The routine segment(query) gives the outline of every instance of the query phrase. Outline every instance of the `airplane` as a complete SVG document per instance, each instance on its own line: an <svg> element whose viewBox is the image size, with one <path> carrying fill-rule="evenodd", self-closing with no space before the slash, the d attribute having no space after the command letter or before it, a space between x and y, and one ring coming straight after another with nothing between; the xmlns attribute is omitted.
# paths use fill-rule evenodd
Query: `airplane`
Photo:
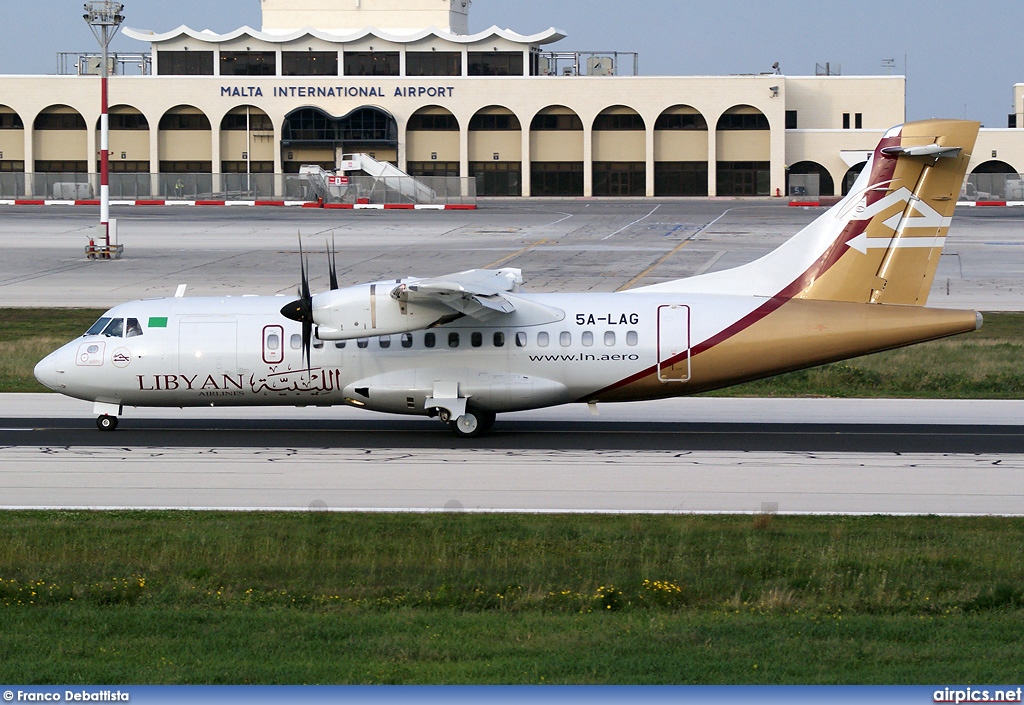
<svg viewBox="0 0 1024 705"><path fill-rule="evenodd" d="M35 377L49 389L93 403L99 430L114 431L124 407L267 406L349 406L378 411L439 418L461 437L474 437L492 428L497 414L570 403L623 402L689 395L825 363L976 330L983 320L978 312L925 307L979 127L975 121L925 120L896 126L884 134L848 195L771 253L739 267L613 293L527 293L519 269L471 270L440 277L400 278L341 288L329 250L330 290L311 294L300 237L300 282L298 299L283 304L280 295L209 298L181 296L125 303L108 310L84 335L47 356L35 366Z"/></svg>

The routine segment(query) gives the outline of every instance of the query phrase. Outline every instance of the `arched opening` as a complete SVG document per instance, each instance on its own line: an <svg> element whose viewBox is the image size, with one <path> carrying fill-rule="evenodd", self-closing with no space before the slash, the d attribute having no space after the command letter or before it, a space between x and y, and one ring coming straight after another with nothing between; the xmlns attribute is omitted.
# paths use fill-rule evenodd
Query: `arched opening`
<svg viewBox="0 0 1024 705"><path fill-rule="evenodd" d="M793 164L788 168L786 178L786 193L791 197L799 198L807 196L823 196L830 197L835 195L834 182L830 172L821 164L811 161L804 161ZM804 188L803 184L791 185L790 176L804 176L806 175L817 175L817 187L813 193L808 192L800 193L799 189Z"/></svg>
<svg viewBox="0 0 1024 705"><path fill-rule="evenodd" d="M1020 174L1011 164L998 160L989 160L979 165L973 169L965 184L963 196L969 200L981 201L992 200L1024 200Z"/></svg>
<svg viewBox="0 0 1024 705"><path fill-rule="evenodd" d="M470 176L476 179L478 196L522 196L522 125L517 116L510 110L502 106L487 106L474 114L469 123L469 160Z"/></svg>
<svg viewBox="0 0 1024 705"><path fill-rule="evenodd" d="M212 128L210 120L201 109L189 105L180 105L167 110L158 123L158 147L161 195L176 198L195 197L213 192L212 166Z"/></svg>
<svg viewBox="0 0 1024 705"><path fill-rule="evenodd" d="M46 108L37 115L33 123L35 159L34 165L36 173L64 175L85 175L89 172L88 161L88 137L86 123L83 116L75 109L66 105L53 105Z"/></svg>
<svg viewBox="0 0 1024 705"><path fill-rule="evenodd" d="M0 198L21 197L24 193L24 178L23 174L25 170L24 152L24 124L22 119L16 111L5 105L0 105Z"/></svg>
<svg viewBox="0 0 1024 705"><path fill-rule="evenodd" d="M593 125L593 195L598 196L646 196L646 125L641 115L631 108L619 105L604 109L596 118Z"/></svg>
<svg viewBox="0 0 1024 705"><path fill-rule="evenodd" d="M274 165L275 138L273 121L262 109L251 105L242 105L231 109L221 120L220 130L222 189L228 193L251 197L274 193Z"/></svg>
<svg viewBox="0 0 1024 705"><path fill-rule="evenodd" d="M406 172L413 176L425 176L460 177L460 128L458 120L448 109L435 105L423 107L410 116L406 129L406 151L407 163Z"/></svg>
<svg viewBox="0 0 1024 705"><path fill-rule="evenodd" d="M748 105L739 105L731 108L721 115L716 125L717 161L717 196L770 196L770 125L766 116L758 109Z"/></svg>
<svg viewBox="0 0 1024 705"><path fill-rule="evenodd" d="M582 121L574 111L564 106L549 106L538 112L531 121L530 134L532 160L531 165L531 196L582 196L584 192L583 127Z"/></svg>
<svg viewBox="0 0 1024 705"><path fill-rule="evenodd" d="M150 150L150 139L149 122L143 113L133 106L121 104L110 107L108 111L109 139L109 175L110 197L115 199L136 198L149 195L151 190L150 175L151 167L149 158ZM101 116L96 123L96 145L101 145ZM98 156L94 167L97 173L101 172L101 161Z"/></svg>
<svg viewBox="0 0 1024 705"><path fill-rule="evenodd" d="M708 125L704 116L696 109L688 105L676 105L664 111L656 120L654 140L655 158L655 196L691 196L706 197L708 193Z"/></svg>
<svg viewBox="0 0 1024 705"><path fill-rule="evenodd" d="M845 196L849 193L860 174L865 167L867 162L865 161L854 165L848 169L843 178L842 195Z"/></svg>
<svg viewBox="0 0 1024 705"><path fill-rule="evenodd" d="M341 117L335 117L318 108L304 107L293 111L286 116L282 128L282 139L281 146L285 173L297 173L303 164L317 164L326 169L334 169L341 156L346 153L366 153L376 160L397 163L398 128L396 119L384 110L373 107L361 107Z"/></svg>

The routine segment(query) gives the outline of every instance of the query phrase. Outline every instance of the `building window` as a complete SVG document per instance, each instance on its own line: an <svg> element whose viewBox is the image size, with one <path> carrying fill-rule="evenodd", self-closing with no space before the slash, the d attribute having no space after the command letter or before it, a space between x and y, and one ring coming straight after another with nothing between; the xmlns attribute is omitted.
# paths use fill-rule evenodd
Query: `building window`
<svg viewBox="0 0 1024 705"><path fill-rule="evenodd" d="M646 196L646 162L593 162L593 192L595 196Z"/></svg>
<svg viewBox="0 0 1024 705"><path fill-rule="evenodd" d="M212 129L211 124L207 116L201 113L167 113L161 119L159 125L159 130L164 131L209 131Z"/></svg>
<svg viewBox="0 0 1024 705"><path fill-rule="evenodd" d="M708 193L708 162L655 162L655 196L689 196L706 197Z"/></svg>
<svg viewBox="0 0 1024 705"><path fill-rule="evenodd" d="M16 160L8 160L6 161L0 160L0 172L10 172L23 173L25 169L25 162L22 160L14 161Z"/></svg>
<svg viewBox="0 0 1024 705"><path fill-rule="evenodd" d="M16 113L8 113L0 113L0 129L24 129L24 125L21 117Z"/></svg>
<svg viewBox="0 0 1024 705"><path fill-rule="evenodd" d="M220 55L220 76L271 76L276 75L276 52L242 52L222 51Z"/></svg>
<svg viewBox="0 0 1024 705"><path fill-rule="evenodd" d="M87 161L69 160L37 160L35 163L35 172L40 173L87 173Z"/></svg>
<svg viewBox="0 0 1024 705"><path fill-rule="evenodd" d="M478 196L505 196L518 197L522 195L521 179L522 175L522 162L512 162L488 161L486 162L473 162L469 164L470 176L476 178Z"/></svg>
<svg viewBox="0 0 1024 705"><path fill-rule="evenodd" d="M434 161L407 162L406 172L411 176L420 177L429 177L433 176L444 177L456 177L460 176L460 162Z"/></svg>
<svg viewBox="0 0 1024 705"><path fill-rule="evenodd" d="M241 174L274 173L274 161L263 161L251 160L249 161L222 161L222 166L221 173L228 174Z"/></svg>
<svg viewBox="0 0 1024 705"><path fill-rule="evenodd" d="M524 76L523 52L468 52L468 76Z"/></svg>
<svg viewBox="0 0 1024 705"><path fill-rule="evenodd" d="M144 115L140 113L111 113L108 117L110 130L137 131L144 131L149 129L149 125L148 121ZM99 129L99 119L97 122L97 129Z"/></svg>
<svg viewBox="0 0 1024 705"><path fill-rule="evenodd" d="M583 190L584 162L532 162L531 167L531 196L583 196Z"/></svg>
<svg viewBox="0 0 1024 705"><path fill-rule="evenodd" d="M212 173L212 161L160 161L160 173L180 173L184 174L199 173Z"/></svg>
<svg viewBox="0 0 1024 705"><path fill-rule="evenodd" d="M247 116L245 112L238 113L230 113L224 117L221 123L221 131L255 131L272 132L274 128L272 121L269 116L263 113L251 113Z"/></svg>
<svg viewBox="0 0 1024 705"><path fill-rule="evenodd" d="M460 52L442 52L433 51L429 52L406 52L406 76L462 76L462 57Z"/></svg>
<svg viewBox="0 0 1024 705"><path fill-rule="evenodd" d="M793 130L798 129L798 112L795 110L785 110L785 129Z"/></svg>
<svg viewBox="0 0 1024 705"><path fill-rule="evenodd" d="M399 52L344 52L344 71L346 76L400 76L400 65Z"/></svg>
<svg viewBox="0 0 1024 705"><path fill-rule="evenodd" d="M282 76L337 76L339 69L338 52L318 52L314 51L298 52L287 52L282 52Z"/></svg>
<svg viewBox="0 0 1024 705"><path fill-rule="evenodd" d="M417 113L410 118L406 131L459 131L459 125L455 116L449 113L439 113L435 114L425 113Z"/></svg>
<svg viewBox="0 0 1024 705"><path fill-rule="evenodd" d="M560 114L550 113L548 114L539 114L534 117L531 123L530 131L583 131L583 126L582 122L577 114Z"/></svg>
<svg viewBox="0 0 1024 705"><path fill-rule="evenodd" d="M646 129L645 124L642 118L639 114L631 113L626 113L620 114L616 113L614 114L601 114L595 120L593 129L596 131L643 131Z"/></svg>
<svg viewBox="0 0 1024 705"><path fill-rule="evenodd" d="M863 117L862 113L855 113L854 117L855 119L854 125L855 129L863 129Z"/></svg>
<svg viewBox="0 0 1024 705"><path fill-rule="evenodd" d="M719 161L717 165L717 196L766 196L770 194L770 162L733 162Z"/></svg>
<svg viewBox="0 0 1024 705"><path fill-rule="evenodd" d="M213 52L201 51L158 51L157 70L158 75L214 75Z"/></svg>
<svg viewBox="0 0 1024 705"><path fill-rule="evenodd" d="M119 160L111 159L108 165L110 173L150 173L150 161ZM99 161L97 161L96 171L98 174L101 170L101 166Z"/></svg>
<svg viewBox="0 0 1024 705"><path fill-rule="evenodd" d="M842 129L850 129L850 123L851 125L850 117L850 113L843 113L842 124Z"/></svg>
<svg viewBox="0 0 1024 705"><path fill-rule="evenodd" d="M708 131L707 122L703 115L694 113L667 113L659 116L655 125L655 130L687 130Z"/></svg>
<svg viewBox="0 0 1024 705"><path fill-rule="evenodd" d="M37 116L34 122L34 130L86 130L87 128L83 117L78 112L73 113L43 113Z"/></svg>
<svg viewBox="0 0 1024 705"><path fill-rule="evenodd" d="M517 131L521 130L521 125L517 117L513 114L508 113L490 114L486 114L478 113L471 118L469 125L469 131Z"/></svg>
<svg viewBox="0 0 1024 705"><path fill-rule="evenodd" d="M719 120L717 129L722 131L733 130L769 130L770 128L767 117L761 113L726 113Z"/></svg>

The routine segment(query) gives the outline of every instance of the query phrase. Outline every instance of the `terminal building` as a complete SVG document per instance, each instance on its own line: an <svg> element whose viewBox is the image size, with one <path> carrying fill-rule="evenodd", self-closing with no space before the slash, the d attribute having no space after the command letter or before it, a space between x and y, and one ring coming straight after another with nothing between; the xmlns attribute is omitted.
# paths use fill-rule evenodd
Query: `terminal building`
<svg viewBox="0 0 1024 705"><path fill-rule="evenodd" d="M283 195L287 176L313 163L331 171L349 154L364 153L416 177L443 176L472 180L479 196L534 197L727 197L787 195L794 177L810 175L821 196L843 195L884 130L905 120L904 76L788 76L768 69L765 74L718 76L642 76L634 53L554 50L567 35L554 28L527 35L495 27L471 35L468 30L471 0L262 0L262 26L218 34L181 27L164 33L125 28L123 34L148 45L149 51L111 57L110 136L112 194L164 196L225 192L243 181L260 196ZM77 54L63 61L64 76L0 76L0 196L45 195L53 183L86 182L99 170L99 63L95 55ZM971 169L977 173L1017 173L1024 165L1024 86L1017 85L1008 128L982 131Z"/></svg>

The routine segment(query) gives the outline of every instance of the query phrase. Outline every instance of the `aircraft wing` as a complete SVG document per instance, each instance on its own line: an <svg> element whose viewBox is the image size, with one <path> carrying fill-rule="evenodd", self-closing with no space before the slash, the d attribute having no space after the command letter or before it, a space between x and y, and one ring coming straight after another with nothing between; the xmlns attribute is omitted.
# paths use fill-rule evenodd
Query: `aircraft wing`
<svg viewBox="0 0 1024 705"><path fill-rule="evenodd" d="M517 292L523 280L521 270L512 268L495 270L475 269L440 277L414 280L404 283L394 290L393 295L397 300L409 303L438 303L446 306L461 314L481 320L487 320L499 315L513 313L517 306L507 294Z"/></svg>

